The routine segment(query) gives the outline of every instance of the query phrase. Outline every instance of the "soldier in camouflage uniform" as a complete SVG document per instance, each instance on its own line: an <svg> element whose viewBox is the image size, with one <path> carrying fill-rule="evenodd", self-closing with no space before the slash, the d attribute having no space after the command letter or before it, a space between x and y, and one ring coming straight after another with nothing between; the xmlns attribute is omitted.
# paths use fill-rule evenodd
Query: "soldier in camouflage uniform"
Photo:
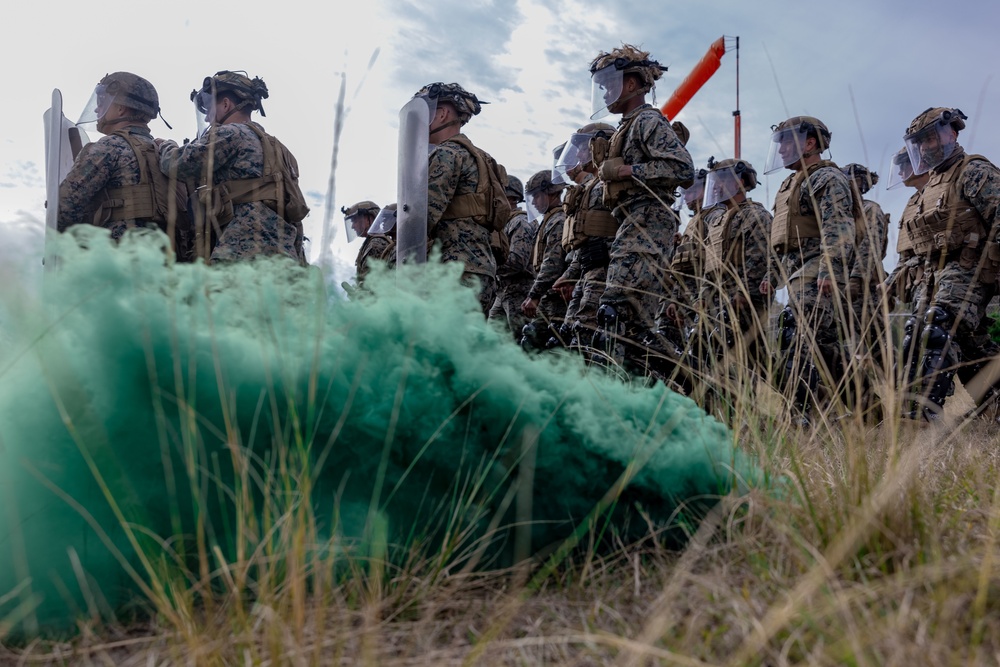
<svg viewBox="0 0 1000 667"><path fill-rule="evenodd" d="M253 111L265 116L261 102L268 97L267 86L258 76L252 79L240 72L221 71L205 79L200 90L193 90L190 97L211 127L199 137L181 147L171 140L159 143L160 166L163 172L199 182L198 199L203 215L196 218L196 254L209 262L227 262L253 259L259 256L284 256L305 265L302 219L309 213L298 187L298 168L294 156L277 140L250 118Z"/></svg>
<svg viewBox="0 0 1000 667"><path fill-rule="evenodd" d="M567 253L562 244L565 215L561 206L560 195L565 185L552 182L551 170L546 169L535 173L526 183L525 192L533 208L543 215L537 234L532 256L535 278L526 298L521 305L522 313L533 320L524 329L521 343L524 348L544 349L547 345L549 338L555 335L565 316L567 304L560 293L552 290L553 285L567 267Z"/></svg>
<svg viewBox="0 0 1000 667"><path fill-rule="evenodd" d="M877 202L863 198L879 180L878 174L859 164L851 163L841 169L850 180L854 198L861 201L866 228L863 237L857 246L850 274L849 289L851 303L862 338L875 346L882 339L884 315L881 286L884 279L883 266L888 240L889 218Z"/></svg>
<svg viewBox="0 0 1000 667"><path fill-rule="evenodd" d="M534 280L534 270L531 260L537 232L537 225L528 219L526 212L517 206L524 201L524 190L522 182L514 176L508 174L508 183L506 191L512 211L510 218L503 231L509 241L509 249L506 261L497 271L497 295L489 315L489 320L503 324L516 341L520 340L524 326L528 323L528 319L521 310L521 305L527 297Z"/></svg>
<svg viewBox="0 0 1000 667"><path fill-rule="evenodd" d="M428 179L428 242L439 250L443 262L460 262L465 266L461 282L477 290L484 316L488 317L496 296L496 280L497 262L490 244L491 229L475 220L462 203L476 198L481 179L488 176L480 173L473 150L479 150L461 131L462 126L481 111L481 101L456 83L445 84L438 82L423 87L413 96L426 98L431 109L429 143L435 147L429 156Z"/></svg>
<svg viewBox="0 0 1000 667"><path fill-rule="evenodd" d="M831 134L825 125L814 117L796 116L774 126L765 173L772 173L786 167L793 172L779 187L775 200L770 242L778 261L759 288L765 294L784 284L788 290L788 304L779 316L779 378L782 389L791 393L798 420L808 423L810 409L821 380L832 388L841 376L845 358L844 348L853 335L849 326L847 284L853 260L859 221L863 221L859 200L855 201L849 180L835 163L821 159L821 153L829 147Z"/></svg>
<svg viewBox="0 0 1000 667"><path fill-rule="evenodd" d="M984 156L966 154L956 138L968 119L960 110L940 107L926 110L912 121L904 138L914 174L931 174L918 199L914 218L904 221L913 251L925 259L923 276L914 293L916 307L904 330L903 359L909 361L905 377L915 398L904 413L911 418L936 419L940 414L947 398L952 392L955 372L967 387L990 358L1000 351L986 331L985 307L996 292L997 273L1000 268L1000 246L997 242L997 217L1000 204L1000 170ZM974 397L979 405L996 394L995 383L990 382Z"/></svg>
<svg viewBox="0 0 1000 667"><path fill-rule="evenodd" d="M372 258L378 259L382 255L389 245L389 239L385 234L370 235L369 230L381 209L377 204L369 200L365 200L348 207L342 207L341 211L344 216L348 243L361 236L364 240L355 261L356 271L356 283L357 287L363 287L364 279L370 271L370 262Z"/></svg>
<svg viewBox="0 0 1000 667"><path fill-rule="evenodd" d="M590 123L577 130L568 141L555 171L554 182L572 184L563 197L563 211L565 215L562 244L571 258L570 265L553 287L568 301L566 319L560 330L560 340L575 345L590 341L596 328L597 309L605 289L610 246L619 224L604 204L602 182L596 177L597 167L592 158L593 151L591 147L597 145L597 152L604 152L615 128L605 123Z"/></svg>
<svg viewBox="0 0 1000 667"><path fill-rule="evenodd" d="M916 190L905 206L898 225L897 245L898 261L892 273L885 280L887 296L894 308L902 305L908 312L912 310L912 298L915 285L920 282L923 271L923 257L916 255L913 250L908 231L908 227L916 217L919 194L930 178L930 173L926 172L920 175L914 175L908 154L904 146L892 159L893 169L887 189L894 189L904 184Z"/></svg>
<svg viewBox="0 0 1000 667"><path fill-rule="evenodd" d="M654 107L644 101L664 69L646 53L628 44L610 51L599 54L591 63L594 119L610 113L621 115L622 119L610 142L607 155L595 155L604 189L605 203L621 224L611 246L606 288L598 314L598 325L608 333L637 341L653 326L659 300L666 295L666 279L680 220L671 207L677 187L690 185L695 175L691 157L667 119ZM609 341L603 336L596 344L605 348Z"/></svg>
<svg viewBox="0 0 1000 667"><path fill-rule="evenodd" d="M708 218L705 233L704 279L698 300L700 320L697 332L714 359L722 359L725 353L737 346L749 355L740 358L762 362L758 357L762 335L766 330L772 298L771 292L759 289L767 277L770 255L770 238L771 214L760 204L749 199L746 194L757 186L757 172L747 160L728 159L717 162L710 161L710 169L706 179L705 208L722 206L722 214Z"/></svg>
<svg viewBox="0 0 1000 667"><path fill-rule="evenodd" d="M150 82L132 73L115 71L101 79L79 125L96 124L96 129L106 136L83 147L70 172L60 186L57 228L61 232L74 225L88 223L109 229L112 238L117 242L130 227L162 228L171 239L178 259L187 261L191 238L190 222L186 212L186 190L175 178L171 180L160 172L154 140L147 124L159 114L158 94Z"/></svg>

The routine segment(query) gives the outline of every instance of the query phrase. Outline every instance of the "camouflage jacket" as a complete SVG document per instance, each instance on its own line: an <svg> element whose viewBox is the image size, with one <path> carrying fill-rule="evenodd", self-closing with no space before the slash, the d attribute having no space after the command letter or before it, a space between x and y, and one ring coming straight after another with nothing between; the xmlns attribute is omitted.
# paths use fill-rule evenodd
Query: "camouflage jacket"
<svg viewBox="0 0 1000 667"><path fill-rule="evenodd" d="M729 218L724 232L721 254L724 266L714 278L718 289L722 293L731 297L740 294L745 294L754 305L761 305L769 302L771 296L760 293L760 285L767 275L770 252L770 231L771 215L764 206L751 200L746 200L737 206ZM729 213L723 208L723 215Z"/></svg>
<svg viewBox="0 0 1000 667"><path fill-rule="evenodd" d="M617 132L626 131L622 153L623 164L632 166L632 179L639 182L641 192L632 197L631 201L650 199L662 201L668 206L672 204L677 187L687 185L693 180L695 172L692 159L688 151L678 138L669 121L661 113L642 113L652 108L650 104L644 104L623 117Z"/></svg>
<svg viewBox="0 0 1000 667"><path fill-rule="evenodd" d="M212 186L231 181L256 178L263 176L264 162L263 150L259 136L245 123L229 123L211 128L200 137L180 147L175 142L167 141L160 146L160 167L163 172L169 174L175 169L178 178ZM302 225L289 223L261 201L233 204L233 218L223 229L212 250L212 259L226 261L249 259L258 255L284 255L300 262L305 263ZM211 162L212 173L206 172Z"/></svg>
<svg viewBox="0 0 1000 667"><path fill-rule="evenodd" d="M84 146L59 189L59 205L57 227L59 231L64 231L70 226L83 223L93 223L95 214L100 205L99 195L105 189L139 184L140 180L140 170L136 153L124 138L111 134ZM135 220L122 220L106 223L114 239L119 239L127 228L137 225ZM147 127L137 125L126 128L128 132L152 144L153 138Z"/></svg>
<svg viewBox="0 0 1000 667"><path fill-rule="evenodd" d="M446 140L437 145L429 157L428 176L428 239L440 249L442 261L462 262L467 273L496 277L497 268L496 261L490 246L490 230L469 218L441 219L455 195L475 193L479 184L479 172L475 156L455 141Z"/></svg>
<svg viewBox="0 0 1000 667"><path fill-rule="evenodd" d="M503 279L513 279L521 277L534 277L534 271L531 261L533 249L537 232L537 225L529 221L525 212L519 209L515 209L510 219L505 226L503 232L509 240L510 246L507 261L497 269L497 277Z"/></svg>
<svg viewBox="0 0 1000 667"><path fill-rule="evenodd" d="M372 234L365 238L355 263L357 276L356 279L358 285L362 285L366 276L370 272L372 263L377 262L388 263L387 251L389 251L392 245L392 239L385 235L381 234ZM391 268L395 268L393 263Z"/></svg>
<svg viewBox="0 0 1000 667"><path fill-rule="evenodd" d="M785 253L780 259L789 277L810 261L821 257L817 279L831 279L842 284L846 282L853 261L855 240L855 227L852 186L847 176L835 166L826 166L818 169L808 176L802 186L798 204L803 215L817 216L821 237L800 240L798 248ZM786 182L796 177L796 171L787 176ZM772 281L780 276L771 275ZM779 190L784 189L784 182Z"/></svg>
<svg viewBox="0 0 1000 667"><path fill-rule="evenodd" d="M554 283L563 273L566 268L566 260L567 254L562 245L563 226L565 219L565 215L561 207L557 207L555 211L547 213L544 218L536 240L536 253L540 254L535 263L538 268L534 282L528 296L533 299L539 299L549 291Z"/></svg>
<svg viewBox="0 0 1000 667"><path fill-rule="evenodd" d="M963 170L960 179L959 187L964 199L968 201L983 219L985 228L989 232L996 227L998 214L1000 210L1000 170L990 161L973 159ZM952 156L941 165L932 170L932 174L940 173L945 171L958 160L965 156L965 151L960 148Z"/></svg>
<svg viewBox="0 0 1000 667"><path fill-rule="evenodd" d="M850 277L856 279L878 281L878 267L885 257L887 248L889 224L889 217L877 203L871 200L862 200L867 225L865 236L857 246Z"/></svg>

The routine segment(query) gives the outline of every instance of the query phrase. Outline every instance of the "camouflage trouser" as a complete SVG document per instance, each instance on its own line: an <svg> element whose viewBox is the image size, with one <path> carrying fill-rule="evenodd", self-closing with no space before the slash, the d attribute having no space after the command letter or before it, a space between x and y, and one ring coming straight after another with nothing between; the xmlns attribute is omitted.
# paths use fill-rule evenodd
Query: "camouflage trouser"
<svg viewBox="0 0 1000 667"><path fill-rule="evenodd" d="M607 267L598 267L585 272L574 288L572 299L567 309L566 320L570 322L574 322L581 331L586 330L592 332L596 327L596 317L601 298L605 291L607 271ZM589 341L589 334L584 334L585 339Z"/></svg>
<svg viewBox="0 0 1000 667"><path fill-rule="evenodd" d="M529 278L524 280L504 281L499 285L496 297L489 313L488 320L498 324L509 330L515 341L520 340L523 327L530 320L521 312L521 305L527 297L533 281Z"/></svg>
<svg viewBox="0 0 1000 667"><path fill-rule="evenodd" d="M492 276L466 272L462 274L461 280L462 284L478 290L478 299L484 315L484 317L488 317L491 309L496 297L496 279Z"/></svg>
<svg viewBox="0 0 1000 667"><path fill-rule="evenodd" d="M281 219L272 211L258 202L248 204L239 204L236 208L247 207L247 210L238 213L223 229L211 253L211 262L222 262L247 260L257 256L284 255L300 263L303 257L303 236L300 228Z"/></svg>
<svg viewBox="0 0 1000 667"><path fill-rule="evenodd" d="M658 329L669 327L676 327L675 322L665 322L667 305L673 303L683 323L683 330L690 330L694 323L697 312L694 306L698 300L701 281L693 276L673 273L673 283L667 295L659 300L655 316L655 324Z"/></svg>
<svg viewBox="0 0 1000 667"><path fill-rule="evenodd" d="M627 214L610 248L610 263L607 270L607 288L600 301L629 311L626 317L633 319L632 326L647 330L653 328L659 301L666 296L666 279L674 249L674 240L680 223L675 212L656 201L641 201L640 203L616 209L616 215L623 209Z"/></svg>

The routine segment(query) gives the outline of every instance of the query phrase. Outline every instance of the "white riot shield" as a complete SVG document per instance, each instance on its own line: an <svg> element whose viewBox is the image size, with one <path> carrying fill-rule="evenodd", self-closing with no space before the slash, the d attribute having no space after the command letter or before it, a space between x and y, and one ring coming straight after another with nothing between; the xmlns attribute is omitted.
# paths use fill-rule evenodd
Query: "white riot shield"
<svg viewBox="0 0 1000 667"><path fill-rule="evenodd" d="M427 259L428 172L429 109L425 98L415 97L402 107L399 114L397 201L397 265L405 263L424 263Z"/></svg>
<svg viewBox="0 0 1000 667"><path fill-rule="evenodd" d="M59 192L59 186L71 169L75 158L89 140L87 136L65 117L62 111L62 97L59 89L53 89L51 107L43 114L46 157L45 165L46 171L46 227L57 230ZM47 264L48 268L52 268L56 262L53 257Z"/></svg>

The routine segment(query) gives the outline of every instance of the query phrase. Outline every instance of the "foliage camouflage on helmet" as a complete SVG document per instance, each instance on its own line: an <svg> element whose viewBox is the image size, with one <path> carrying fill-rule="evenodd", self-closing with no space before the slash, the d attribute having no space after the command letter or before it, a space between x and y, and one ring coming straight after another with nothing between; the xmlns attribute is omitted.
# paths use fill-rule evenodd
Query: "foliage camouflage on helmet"
<svg viewBox="0 0 1000 667"><path fill-rule="evenodd" d="M962 111L956 108L937 107L935 108L929 108L920 114L912 121L907 130L904 139L909 139L920 132L928 128L936 123L943 125L950 125L957 133L966 127L965 121L968 118Z"/></svg>
<svg viewBox="0 0 1000 667"><path fill-rule="evenodd" d="M725 169L732 169L733 173L740 177L746 192L752 190L758 185L757 173L752 164L745 160L741 159L726 159L719 161L715 161L714 157L709 159L708 167L710 172L719 171Z"/></svg>
<svg viewBox="0 0 1000 667"><path fill-rule="evenodd" d="M524 201L524 187L521 181L515 176L508 174L507 185L504 192L510 197L515 199L519 203Z"/></svg>
<svg viewBox="0 0 1000 667"><path fill-rule="evenodd" d="M852 163L843 167L842 171L845 175L854 180L861 194L866 194L879 181L879 177L877 173L860 164Z"/></svg>
<svg viewBox="0 0 1000 667"><path fill-rule="evenodd" d="M661 78L666 69L656 61L649 58L649 52L641 50L635 46L623 43L621 47L616 48L609 52L601 52L592 62L590 66L591 74L610 65L614 65L624 73L633 73L638 75L642 81L646 90L651 89L657 80Z"/></svg>
<svg viewBox="0 0 1000 667"><path fill-rule="evenodd" d="M346 218L350 218L360 214L367 214L373 217L377 215L381 208L375 203L369 200L365 200L355 204L348 208L342 207L341 211Z"/></svg>
<svg viewBox="0 0 1000 667"><path fill-rule="evenodd" d="M561 191L566 186L563 184L552 183L552 177L551 170L543 170L536 173L530 177L525 187L525 192L528 194L539 192L553 193Z"/></svg>
<svg viewBox="0 0 1000 667"><path fill-rule="evenodd" d="M821 153L829 148L832 134L824 123L815 117L807 116L794 116L772 127L772 131L791 129L797 126L801 126L807 137L812 137L816 139L818 143L818 149Z"/></svg>
<svg viewBox="0 0 1000 667"><path fill-rule="evenodd" d="M151 120L159 114L160 110L157 93L154 87L148 80L128 72L113 72L105 75L98 84L104 86L107 94L113 96L113 102L124 106L135 111Z"/></svg>
<svg viewBox="0 0 1000 667"><path fill-rule="evenodd" d="M259 111L262 116L266 116L262 106L262 100L269 98L269 91L264 81L259 77L255 77L251 80L246 72L222 70L210 77L205 78L201 89L192 91L191 96L192 101L199 92L209 93L214 97L224 93L230 93L239 100L238 108L250 105L252 110Z"/></svg>
<svg viewBox="0 0 1000 667"><path fill-rule="evenodd" d="M467 91L457 83L449 83L437 82L423 86L413 97L427 97L438 101L438 103L447 102L454 106L463 125L473 116L479 114L482 109L481 105L489 103L481 101L473 94Z"/></svg>

